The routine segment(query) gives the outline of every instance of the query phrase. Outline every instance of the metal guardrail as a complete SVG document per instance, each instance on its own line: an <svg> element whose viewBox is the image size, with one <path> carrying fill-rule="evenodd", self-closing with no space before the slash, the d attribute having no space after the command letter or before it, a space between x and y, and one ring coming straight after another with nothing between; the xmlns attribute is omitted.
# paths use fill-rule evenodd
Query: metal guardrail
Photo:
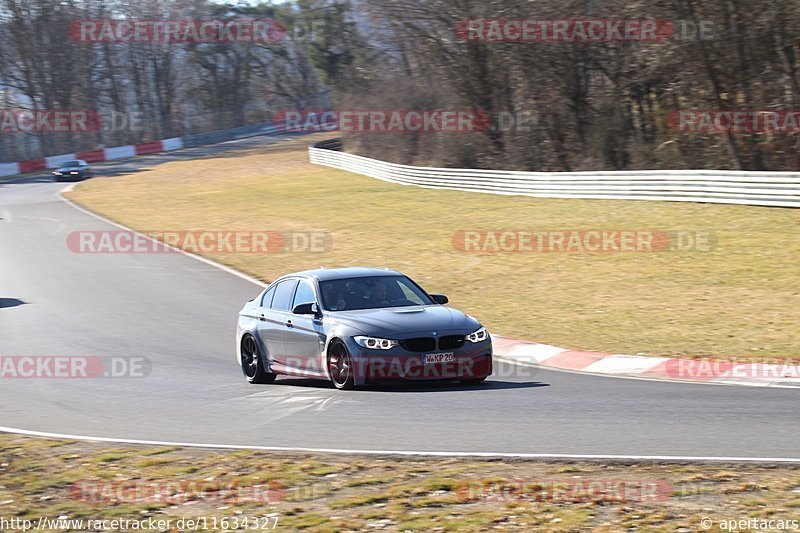
<svg viewBox="0 0 800 533"><path fill-rule="evenodd" d="M36 172L57 166L63 161L82 158L87 158L84 154L91 153L91 162L99 162L131 157L138 155L160 151L169 151L184 148L192 148L263 135L270 135L282 133L287 135L304 134L287 131L283 125L268 123L261 123L225 130L221 130L150 142L137 145L120 146L104 148L82 152L52 156L23 162L5 163L0 163L0 177L16 176L28 172Z"/></svg>
<svg viewBox="0 0 800 533"><path fill-rule="evenodd" d="M189 135L182 137L183 146L187 148L196 147L256 136L281 132L282 128L272 123L262 123L229 129Z"/></svg>
<svg viewBox="0 0 800 533"><path fill-rule="evenodd" d="M758 172L736 171L681 170L570 172L561 173L420 167L397 164L341 152L342 143L339 139L315 144L309 148L310 163L341 169L394 183L434 189L447 189L496 194L556 198L606 199L678 201L784 207L800 207L800 172Z"/></svg>

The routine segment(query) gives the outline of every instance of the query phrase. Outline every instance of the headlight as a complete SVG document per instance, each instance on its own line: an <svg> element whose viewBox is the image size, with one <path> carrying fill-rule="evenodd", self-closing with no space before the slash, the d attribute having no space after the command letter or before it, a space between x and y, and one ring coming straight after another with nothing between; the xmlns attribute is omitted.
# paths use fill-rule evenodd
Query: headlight
<svg viewBox="0 0 800 533"><path fill-rule="evenodd" d="M70 174L75 175L79 174L79 172L72 171L74 172L70 172Z"/></svg>
<svg viewBox="0 0 800 533"><path fill-rule="evenodd" d="M61 172L57 171L54 171L53 174L56 175L61 175Z"/></svg>
<svg viewBox="0 0 800 533"><path fill-rule="evenodd" d="M354 339L356 343L365 348L387 350L399 345L398 341L386 339L376 338L365 336L355 336Z"/></svg>
<svg viewBox="0 0 800 533"><path fill-rule="evenodd" d="M476 343L481 342L486 340L489 336L488 332L485 327L481 327L480 329L466 336L466 338L469 342Z"/></svg>

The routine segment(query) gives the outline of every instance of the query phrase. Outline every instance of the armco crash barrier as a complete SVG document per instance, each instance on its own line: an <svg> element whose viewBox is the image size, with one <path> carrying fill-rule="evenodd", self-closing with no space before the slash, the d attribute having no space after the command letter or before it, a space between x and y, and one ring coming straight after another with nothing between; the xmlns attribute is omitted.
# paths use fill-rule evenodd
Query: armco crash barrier
<svg viewBox="0 0 800 533"><path fill-rule="evenodd" d="M800 207L800 172L759 172L737 171L681 170L571 172L537 172L440 168L401 165L341 152L341 143L326 141L309 147L310 162L356 173L394 183L437 189L447 189L497 194L558 198L649 200L699 202L782 207Z"/></svg>
<svg viewBox="0 0 800 533"><path fill-rule="evenodd" d="M57 167L65 161L77 159L81 159L90 163L95 163L147 154L180 149L183 145L180 138L173 138L164 140L134 145L85 151L13 163L0 164L0 177L39 171Z"/></svg>
<svg viewBox="0 0 800 533"><path fill-rule="evenodd" d="M280 133L282 129L270 123L263 123L254 125L237 128L162 140L126 146L98 149L13 163L0 163L0 177L35 172L57 167L65 161L79 159L94 163L180 149L212 144L254 136Z"/></svg>

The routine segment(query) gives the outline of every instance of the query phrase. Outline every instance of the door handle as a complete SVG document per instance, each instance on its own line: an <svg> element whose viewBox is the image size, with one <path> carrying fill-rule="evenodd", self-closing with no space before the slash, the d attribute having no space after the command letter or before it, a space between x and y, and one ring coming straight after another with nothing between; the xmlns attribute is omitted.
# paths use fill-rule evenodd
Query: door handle
<svg viewBox="0 0 800 533"><path fill-rule="evenodd" d="M259 318L260 321L266 321L265 315L263 314L261 314Z"/></svg>
<svg viewBox="0 0 800 533"><path fill-rule="evenodd" d="M294 327L293 326L291 320L289 320L286 322L286 326L290 328Z"/></svg>

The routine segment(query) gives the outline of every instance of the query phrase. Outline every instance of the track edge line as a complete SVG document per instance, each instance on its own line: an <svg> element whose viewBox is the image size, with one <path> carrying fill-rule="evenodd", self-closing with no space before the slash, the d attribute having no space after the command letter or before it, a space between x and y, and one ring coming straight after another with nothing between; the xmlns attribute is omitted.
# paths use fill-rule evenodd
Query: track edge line
<svg viewBox="0 0 800 533"><path fill-rule="evenodd" d="M800 464L800 458L752 458L742 457L652 456L586 454L508 453L510 452L460 452L438 451L382 450L369 450L325 448L284 447L247 445L191 443L87 436L63 434L13 428L0 426L0 433L13 434L54 439L123 444L158 446L170 446L188 448L227 450L246 450L291 453L314 453L352 455L434 457L457 457L494 459L498 458L517 459L568 460L583 460L596 461L601 460L647 462L676 462L743 463L785 463Z"/></svg>

